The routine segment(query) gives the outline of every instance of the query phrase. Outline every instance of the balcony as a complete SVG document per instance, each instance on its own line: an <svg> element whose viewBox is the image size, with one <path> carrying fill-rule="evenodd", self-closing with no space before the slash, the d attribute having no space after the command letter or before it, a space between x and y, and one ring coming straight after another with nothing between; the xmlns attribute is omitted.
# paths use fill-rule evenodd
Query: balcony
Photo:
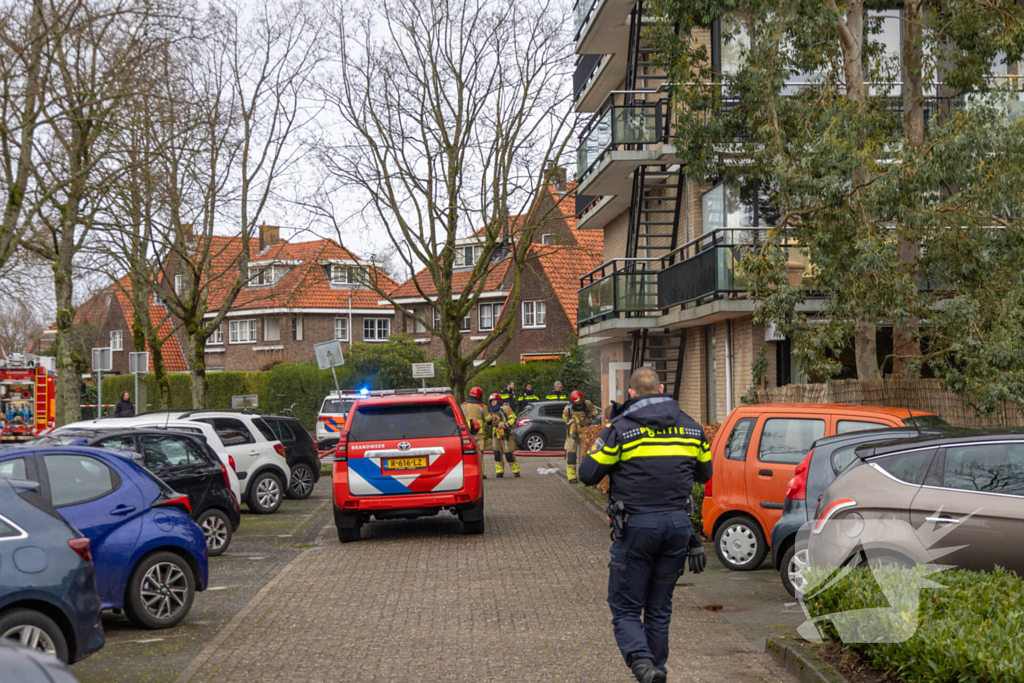
<svg viewBox="0 0 1024 683"><path fill-rule="evenodd" d="M629 259L623 258L610 261L582 277L580 281L581 287L578 293L578 324L580 328L612 318L648 318L659 314L657 288L657 270L661 259Z"/></svg>
<svg viewBox="0 0 1024 683"><path fill-rule="evenodd" d="M617 49L624 54L627 50L629 31L626 20L638 0L576 0L573 10L575 22L575 32L576 54L583 54L610 52L609 48Z"/></svg>
<svg viewBox="0 0 1024 683"><path fill-rule="evenodd" d="M574 106L576 111L581 113L597 111L611 90L619 85L626 77L628 57L626 49L620 52L612 54L586 54L579 57L574 75Z"/></svg>

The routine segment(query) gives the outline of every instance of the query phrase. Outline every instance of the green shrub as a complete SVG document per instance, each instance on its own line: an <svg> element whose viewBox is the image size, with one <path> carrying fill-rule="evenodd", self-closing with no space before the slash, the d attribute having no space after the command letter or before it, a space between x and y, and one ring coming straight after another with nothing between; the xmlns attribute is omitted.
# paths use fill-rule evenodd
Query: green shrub
<svg viewBox="0 0 1024 683"><path fill-rule="evenodd" d="M919 613L904 615L907 620L919 619L917 632L906 641L895 643L852 643L845 646L859 651L869 663L899 680L911 683L949 683L972 682L1009 683L1021 680L1020 670L1024 659L1024 645L1019 636L1024 629L1024 579L1011 572L1000 569L991 573L980 573L961 570L933 574L928 577L943 588L919 588ZM889 606L880 591L876 574L867 569L856 569L831 587L810 599L807 606L813 617L860 609ZM887 584L891 581L913 582L911 590L919 584L921 569L880 568L874 571L893 573L885 578ZM836 638L836 631L829 621L825 620L826 632ZM875 624L877 630L884 626Z"/></svg>

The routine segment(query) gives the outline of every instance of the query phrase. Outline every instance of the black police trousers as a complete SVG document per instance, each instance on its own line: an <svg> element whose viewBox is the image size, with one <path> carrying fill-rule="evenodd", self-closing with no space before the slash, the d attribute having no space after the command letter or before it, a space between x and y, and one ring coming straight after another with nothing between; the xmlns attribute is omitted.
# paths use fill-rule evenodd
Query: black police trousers
<svg viewBox="0 0 1024 683"><path fill-rule="evenodd" d="M685 510L630 515L624 535L612 543L609 579L608 598L616 641L627 667L640 658L650 658L658 668L664 671L669 652L669 632L674 586L686 560L692 525Z"/></svg>

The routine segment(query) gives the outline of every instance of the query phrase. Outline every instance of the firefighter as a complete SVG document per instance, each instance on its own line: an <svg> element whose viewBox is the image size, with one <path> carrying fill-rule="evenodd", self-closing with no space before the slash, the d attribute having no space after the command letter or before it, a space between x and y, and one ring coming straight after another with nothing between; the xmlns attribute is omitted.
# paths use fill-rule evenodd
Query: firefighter
<svg viewBox="0 0 1024 683"><path fill-rule="evenodd" d="M483 393L481 388L477 386L472 388L469 393L469 398L461 407L465 418L471 427L474 420L477 425L478 431L471 434L476 446L477 452L481 459L481 471L483 467L482 457L485 450L485 425L487 421L488 410L482 399ZM485 473L482 478L487 478Z"/></svg>
<svg viewBox="0 0 1024 683"><path fill-rule="evenodd" d="M492 393L489 398L490 408L487 415L487 419L491 429L493 451L495 463L496 478L503 478L502 453L510 466L514 477L520 477L520 467L514 455L514 440L512 435L515 422L515 415L509 406L502 402L500 394Z"/></svg>
<svg viewBox="0 0 1024 683"><path fill-rule="evenodd" d="M569 483L577 483L577 460L582 457L582 428L590 425L593 420L600 417L600 412L590 401L586 400L581 390L574 390L570 397L570 404L564 408L562 417L568 426L568 437L565 447L567 476Z"/></svg>
<svg viewBox="0 0 1024 683"><path fill-rule="evenodd" d="M569 400L563 390L563 386L561 381L555 381L553 391L548 394L544 399L548 401L562 401Z"/></svg>
<svg viewBox="0 0 1024 683"><path fill-rule="evenodd" d="M540 400L539 396L534 391L531 383L526 383L524 391L518 398L518 407L521 409L531 404Z"/></svg>
<svg viewBox="0 0 1024 683"><path fill-rule="evenodd" d="M712 477L712 458L704 431L698 423L680 410L677 401L659 392L659 378L651 368L641 367L630 376L629 400L615 409L611 424L603 430L580 464L580 480L592 486L608 475L610 482L607 513L612 527L612 539L608 599L615 638L627 666L641 683L665 683L673 592L679 573L688 561L691 572L700 573L706 567L705 551L691 524L692 503L690 495L694 482L705 483Z"/></svg>
<svg viewBox="0 0 1024 683"><path fill-rule="evenodd" d="M511 409L514 413L519 412L520 406L517 405L517 398L515 390L515 381L510 380L504 390L499 394L501 401Z"/></svg>

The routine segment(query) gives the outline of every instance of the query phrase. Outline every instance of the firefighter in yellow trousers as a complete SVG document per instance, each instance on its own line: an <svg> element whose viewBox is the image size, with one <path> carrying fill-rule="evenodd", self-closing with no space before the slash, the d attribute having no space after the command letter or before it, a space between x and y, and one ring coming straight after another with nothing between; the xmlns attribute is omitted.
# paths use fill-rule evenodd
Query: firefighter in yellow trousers
<svg viewBox="0 0 1024 683"><path fill-rule="evenodd" d="M565 445L568 483L577 483L577 464L581 459L583 454L582 441L582 428L590 425L593 420L600 417L600 412L590 401L585 399L582 391L576 390L571 393L570 404L566 406L563 412L563 419L568 426L569 436Z"/></svg>
<svg viewBox="0 0 1024 683"><path fill-rule="evenodd" d="M469 399L460 406L468 424L472 425L475 420L477 431L471 434L478 453L481 457L481 470L483 470L483 463L482 456L486 449L486 433L485 426L487 422L488 409L482 399L483 393L481 387L472 387L469 393ZM487 478L485 473L482 478Z"/></svg>
<svg viewBox="0 0 1024 683"><path fill-rule="evenodd" d="M520 477L520 467L514 455L514 447L513 429L515 425L515 414L509 406L503 403L501 397L498 393L494 393L489 396L490 408L487 415L488 423L490 427L495 464L496 478L502 478L504 470L502 462L502 453L510 466L514 477Z"/></svg>

